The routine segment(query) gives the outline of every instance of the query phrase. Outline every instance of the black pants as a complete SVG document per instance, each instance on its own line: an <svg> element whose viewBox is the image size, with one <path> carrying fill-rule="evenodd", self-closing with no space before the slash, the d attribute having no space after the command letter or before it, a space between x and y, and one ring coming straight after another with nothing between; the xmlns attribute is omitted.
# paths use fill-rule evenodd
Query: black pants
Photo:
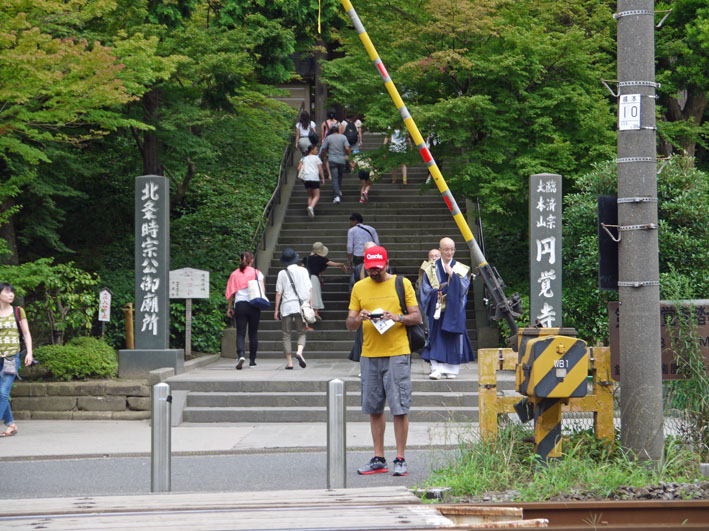
<svg viewBox="0 0 709 531"><path fill-rule="evenodd" d="M258 328L261 311L246 301L241 301L236 303L234 311L234 321L237 332L236 343L237 353L237 357L243 357L245 352L245 338L248 325L249 345L249 357L251 362L255 361L258 347Z"/></svg>

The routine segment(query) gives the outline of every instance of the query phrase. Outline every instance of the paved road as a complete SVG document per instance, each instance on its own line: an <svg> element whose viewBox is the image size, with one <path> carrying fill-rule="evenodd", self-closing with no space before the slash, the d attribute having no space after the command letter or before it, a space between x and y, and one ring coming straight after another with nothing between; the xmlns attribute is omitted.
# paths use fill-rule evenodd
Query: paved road
<svg viewBox="0 0 709 531"><path fill-rule="evenodd" d="M320 489L327 487L325 452L295 451L291 453L235 454L172 457L172 492L207 492ZM58 459L34 459L1 462L3 480L0 484L0 498L23 498L141 494L150 493L151 462L149 457L67 458ZM454 450L411 450L406 453L410 471L407 477L393 477L390 473L359 477L355 470L371 457L371 452L352 451L347 454L347 487L354 488L397 485L413 487L425 480L433 469L445 464ZM395 454L388 450L387 459L391 462Z"/></svg>

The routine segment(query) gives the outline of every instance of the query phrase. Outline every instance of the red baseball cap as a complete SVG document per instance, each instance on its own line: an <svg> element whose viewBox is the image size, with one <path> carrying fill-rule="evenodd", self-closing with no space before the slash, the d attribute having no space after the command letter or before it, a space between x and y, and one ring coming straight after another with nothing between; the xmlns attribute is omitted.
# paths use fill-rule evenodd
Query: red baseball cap
<svg viewBox="0 0 709 531"><path fill-rule="evenodd" d="M388 257L387 256L387 252L385 248L380 246L373 246L365 250L364 261L364 265L365 269L385 269Z"/></svg>

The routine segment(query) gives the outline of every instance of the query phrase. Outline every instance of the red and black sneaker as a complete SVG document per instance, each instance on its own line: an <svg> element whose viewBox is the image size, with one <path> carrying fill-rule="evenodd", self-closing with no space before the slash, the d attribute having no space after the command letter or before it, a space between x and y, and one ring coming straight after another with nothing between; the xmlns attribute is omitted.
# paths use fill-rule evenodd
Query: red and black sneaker
<svg viewBox="0 0 709 531"><path fill-rule="evenodd" d="M387 473L388 471L386 460L386 458L376 456L371 459L367 465L358 469L358 474L362 475L366 475L382 473Z"/></svg>

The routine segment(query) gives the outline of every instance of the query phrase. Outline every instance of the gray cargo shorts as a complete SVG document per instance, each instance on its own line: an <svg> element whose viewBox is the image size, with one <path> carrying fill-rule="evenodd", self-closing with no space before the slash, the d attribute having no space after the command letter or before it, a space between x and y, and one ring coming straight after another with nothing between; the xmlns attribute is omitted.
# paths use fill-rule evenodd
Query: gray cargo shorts
<svg viewBox="0 0 709 531"><path fill-rule="evenodd" d="M380 414L384 412L385 401L387 402L392 415L403 415L408 414L411 405L412 385L410 373L412 357L408 354L388 357L361 357L360 361L361 377L361 390L362 412L366 414Z"/></svg>

